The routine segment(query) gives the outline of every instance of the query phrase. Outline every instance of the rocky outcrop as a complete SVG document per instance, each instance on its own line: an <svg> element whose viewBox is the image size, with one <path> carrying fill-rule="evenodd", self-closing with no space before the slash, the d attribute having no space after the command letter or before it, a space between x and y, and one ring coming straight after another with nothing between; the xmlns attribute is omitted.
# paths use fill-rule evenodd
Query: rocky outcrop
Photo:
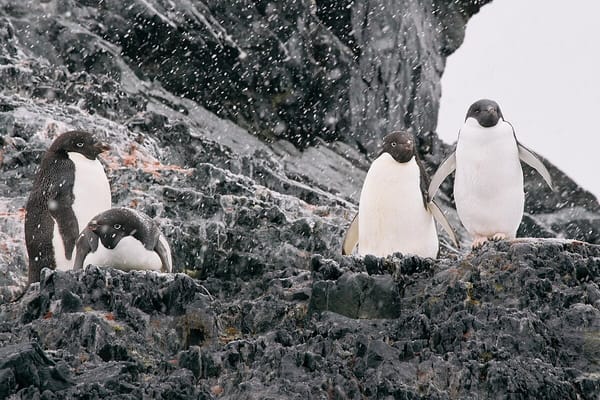
<svg viewBox="0 0 600 400"><path fill-rule="evenodd" d="M597 392L599 280L600 208L596 199L555 168L550 168L558 190L551 193L537 176L527 169L526 212L519 235L560 238L492 244L475 253L443 246L439 261L409 257L357 258L339 256L341 238L354 213L369 157L378 138L393 127L413 127L428 169L433 171L449 150L434 134L443 58L460 46L466 22L486 1L316 2L256 2L66 1L0 1L0 397L37 398L108 398L112 396L160 398L481 398L593 398ZM156 218L172 245L176 275L95 269L68 273L45 271L41 283L26 289L26 257L23 240L23 209L40 156L56 135L70 129L87 129L113 145L103 160L112 186L114 205L137 208ZM464 245L469 241L452 209L451 179L442 186L441 201Z"/></svg>
<svg viewBox="0 0 600 400"><path fill-rule="evenodd" d="M254 293L239 294L239 288L220 279L209 279L201 283L183 274L129 273L93 267L77 272L44 272L41 282L30 289L19 302L3 306L0 327L4 347L0 351L0 376L5 376L1 390L28 398L50 389L59 398L77 398L90 393L97 399L116 395L191 398L418 398L497 398L596 399L600 386L597 370L600 354L600 247L579 242L550 239L492 243L469 255L437 261L408 257L358 260L346 257L331 259L315 256L311 263L311 272L292 266L244 282Z"/></svg>
<svg viewBox="0 0 600 400"><path fill-rule="evenodd" d="M490 0L468 0L455 2L416 0L389 1L371 0L366 2L317 0L239 2L205 1L170 2L159 0L48 1L41 4L36 1L27 0L20 2L4 1L3 11L26 52L42 56L52 63L66 66L69 71L108 75L118 81L129 80L122 66L124 62L138 78L147 81L157 80L171 93L194 100L209 110L266 139L284 138L302 147L315 142L315 138L338 139L373 151L381 137L392 129L413 127L419 133L434 132L440 93L440 78L444 68L445 58L461 44L467 19Z"/></svg>

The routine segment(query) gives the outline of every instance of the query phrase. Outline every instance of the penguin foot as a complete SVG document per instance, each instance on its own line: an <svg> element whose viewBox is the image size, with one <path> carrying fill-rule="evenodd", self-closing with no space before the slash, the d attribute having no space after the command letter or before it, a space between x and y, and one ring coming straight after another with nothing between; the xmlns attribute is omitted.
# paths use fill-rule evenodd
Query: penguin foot
<svg viewBox="0 0 600 400"><path fill-rule="evenodd" d="M494 241L498 241L505 240L509 237L505 234L503 233L495 233L490 239L490 240Z"/></svg>
<svg viewBox="0 0 600 400"><path fill-rule="evenodd" d="M483 245L488 239L487 237L483 236L476 236L473 241L472 244L472 249L474 250L479 248L483 246Z"/></svg>

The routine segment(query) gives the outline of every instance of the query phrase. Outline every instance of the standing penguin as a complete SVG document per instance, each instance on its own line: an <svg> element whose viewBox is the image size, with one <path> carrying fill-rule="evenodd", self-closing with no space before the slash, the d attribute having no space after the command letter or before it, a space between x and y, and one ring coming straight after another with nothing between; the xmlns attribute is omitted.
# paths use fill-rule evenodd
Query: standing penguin
<svg viewBox="0 0 600 400"><path fill-rule="evenodd" d="M93 216L111 207L111 196L109 183L102 165L97 158L100 153L110 148L96 140L90 133L79 131L69 131L56 138L43 157L26 206L25 229L25 237L29 260L29 283L40 281L40 270L44 267L63 270L71 269L73 265L73 252L78 235Z"/></svg>
<svg viewBox="0 0 600 400"><path fill-rule="evenodd" d="M365 179L361 193L358 214L348 229L343 246L342 254L350 254L353 248L358 244L358 254L362 255L371 254L380 257L398 252L434 258L438 255L439 243L434 218L438 221L456 244L454 233L443 214L435 204L429 201L427 193L428 177L418 157L413 134L406 132L392 132L384 138L382 152L372 164Z"/></svg>
<svg viewBox="0 0 600 400"><path fill-rule="evenodd" d="M533 153L518 142L511 124L504 120L500 107L495 101L483 99L472 104L467 113L464 124L459 133L456 149L440 166L432 178L428 194L432 198L444 179L455 170L454 195L458 215L462 223L473 238L473 248L480 247L487 239L498 240L515 238L524 210L523 172L520 164L520 160L537 170L552 190L551 176L543 164Z"/></svg>
<svg viewBox="0 0 600 400"><path fill-rule="evenodd" d="M88 264L106 267L112 267L123 270L150 270L166 272L172 272L172 259L169 245L165 237L161 232L156 222L144 213L128 208L113 208L94 217L83 231L77 241L74 269L79 269Z"/></svg>

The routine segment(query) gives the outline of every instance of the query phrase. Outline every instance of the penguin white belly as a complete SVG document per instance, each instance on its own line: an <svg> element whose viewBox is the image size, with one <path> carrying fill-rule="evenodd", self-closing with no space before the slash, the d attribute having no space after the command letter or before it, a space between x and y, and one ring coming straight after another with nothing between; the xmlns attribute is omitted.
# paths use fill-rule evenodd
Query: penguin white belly
<svg viewBox="0 0 600 400"><path fill-rule="evenodd" d="M461 130L456 151L456 173L454 187L454 194L457 212L462 223L471 235L489 237L501 232L510 238L514 238L523 215L524 203L523 176L519 158L517 144L510 124L500 120L495 127L483 128L473 119L469 117Z"/></svg>
<svg viewBox="0 0 600 400"><path fill-rule="evenodd" d="M79 232L81 232L93 217L102 212L111 208L111 195L109 182L102 165L98 159L91 160L79 153L73 152L69 152L69 157L75 165L75 175L73 188L74 202L72 207L78 222Z"/></svg>
<svg viewBox="0 0 600 400"><path fill-rule="evenodd" d="M58 224L54 221L53 235L52 240L55 258L56 269L64 271L72 269L74 260L72 255L71 260L67 260L65 253L65 248L61 237L58 228Z"/></svg>
<svg viewBox="0 0 600 400"><path fill-rule="evenodd" d="M105 248L100 240L98 243L98 247L96 251L87 255L83 263L84 266L91 264L103 267L112 267L126 271L135 270L146 270L161 271L162 263L159 256L155 251L146 249L141 242L131 236L126 236L120 240L113 250Z"/></svg>
<svg viewBox="0 0 600 400"><path fill-rule="evenodd" d="M359 232L358 251L360 255L372 254L379 257L385 256L397 252L435 258L438 252L438 239L435 225L432 215L425 208L420 187L420 170L414 158L405 163L398 163L388 153L384 153L372 163L366 177L362 188L359 206Z"/></svg>
<svg viewBox="0 0 600 400"><path fill-rule="evenodd" d="M90 220L95 216L103 211L111 208L111 199L110 186L104 170L101 163L97 159L91 160L79 153L73 152L68 152L69 159L74 163L75 171L73 190L74 202L72 206L73 211L77 219L78 227L78 233L80 233ZM52 241L54 250L56 267L59 270L68 270L72 269L74 260L74 253L68 260L65 254L65 248L58 229L58 224L54 221L53 239Z"/></svg>

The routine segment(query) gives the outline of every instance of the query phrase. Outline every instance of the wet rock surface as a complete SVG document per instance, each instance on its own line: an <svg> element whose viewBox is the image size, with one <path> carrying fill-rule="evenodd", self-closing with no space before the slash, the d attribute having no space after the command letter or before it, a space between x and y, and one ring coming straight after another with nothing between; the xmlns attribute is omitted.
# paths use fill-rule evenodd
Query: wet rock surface
<svg viewBox="0 0 600 400"><path fill-rule="evenodd" d="M383 0L372 0L364 2L320 0L223 2L216 0L173 2L158 0L48 1L41 5L34 1L26 0L21 2L4 1L4 13L11 22L13 31L25 45L54 63L59 62L73 72L82 70L94 74L106 74L118 80L124 75L122 64L126 62L136 76L148 81L157 80L171 93L192 99L213 112L264 138L285 138L301 146L314 142L315 138L342 139L351 144L357 142L373 151L381 138L390 130L412 126L419 132L434 131L440 88L439 80L444 69L445 57L461 45L468 18L490 0L471 0L452 2L403 0L392 4ZM44 94L55 91L40 89Z"/></svg>
<svg viewBox="0 0 600 400"><path fill-rule="evenodd" d="M398 255L384 259L339 257L342 236L353 215L374 143L391 128L414 127L428 171L433 171L451 149L434 134L443 59L460 45L467 19L487 1L433 2L406 1L393 7L382 1L354 2L235 2L239 10L224 2L96 1L0 2L0 398L70 398L273 398L501 398L596 399L600 390L600 249L600 207L596 199L557 169L549 166L558 190L550 193L540 178L526 168L526 213L518 235L553 238L488 244L478 251L454 251L443 244L439 261ZM57 135L71 129L89 130L113 146L102 159L111 183L114 205L138 208L157 220L172 245L176 274L130 273L92 267L80 272L44 271L41 283L26 288L26 258L23 230L24 206L41 155ZM452 208L452 181L443 184L440 199L464 246L469 241ZM392 36L385 36L385 26L394 27Z"/></svg>
<svg viewBox="0 0 600 400"><path fill-rule="evenodd" d="M152 272L124 272L90 266L85 271L55 272L45 269L40 283L32 286L18 302L3 305L0 318L2 392L28 398L50 391L58 398L99 397L117 395L192 398L465 398L511 398L596 399L600 380L597 372L600 354L600 246L575 241L519 239L512 242L489 243L474 253L436 261L397 256L365 261L343 256L329 259L314 255L310 275L298 268L264 274L255 286L265 285L264 293L241 296L237 288L209 279L202 283L184 274L160 274Z"/></svg>

